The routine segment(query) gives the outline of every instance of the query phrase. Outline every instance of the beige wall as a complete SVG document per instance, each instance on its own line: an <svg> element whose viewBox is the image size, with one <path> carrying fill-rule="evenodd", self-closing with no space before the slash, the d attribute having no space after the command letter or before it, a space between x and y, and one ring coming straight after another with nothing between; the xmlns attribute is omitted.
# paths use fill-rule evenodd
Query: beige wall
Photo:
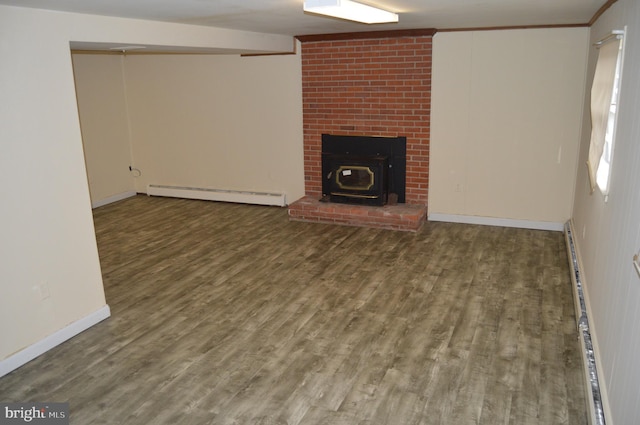
<svg viewBox="0 0 640 425"><path fill-rule="evenodd" d="M286 55L242 57L237 55L135 55L74 54L74 66L83 137L92 201L96 202L127 191L146 192L148 184L155 184L248 191L285 193L288 202L293 202L304 195L301 104L301 68L299 55ZM140 170L140 176L128 172L129 164Z"/></svg>
<svg viewBox="0 0 640 425"><path fill-rule="evenodd" d="M3 97L1 113L2 130L0 164L0 178L6 183L2 185L0 216L2 224L0 282L0 360L5 358L103 307L105 302L93 229L78 119L68 41L54 33L59 24L46 19L48 14L0 6L0 54L4 59L0 63L0 91ZM50 296L43 298L41 286L47 286Z"/></svg>
<svg viewBox="0 0 640 425"><path fill-rule="evenodd" d="M91 198L93 204L127 192L135 191L134 180L128 167L132 162L123 66L124 56L108 54L73 54L73 62L75 83L89 187Z"/></svg>
<svg viewBox="0 0 640 425"><path fill-rule="evenodd" d="M628 26L619 104L619 111L609 196L607 203L598 189L590 194L586 164L590 137L589 96L585 99L584 112L573 213L574 237L579 256L592 336L594 342L607 423L617 425L638 423L640 416L640 365L638 358L640 347L640 277L633 267L632 258L640 249L640 192L638 184L640 180L640 127L637 122L640 112L640 35L638 28L640 21L640 2L633 0L618 0L591 28L591 43L598 41L611 32ZM590 91L598 50L590 46L588 74L586 89Z"/></svg>
<svg viewBox="0 0 640 425"><path fill-rule="evenodd" d="M429 214L492 218L561 224L570 218L575 176L577 147L581 123L581 109L584 87L588 30L584 28L566 29L543 29L437 33L434 39L433 62L429 205Z"/></svg>
<svg viewBox="0 0 640 425"><path fill-rule="evenodd" d="M2 154L0 158L0 177L4 183L0 190L0 259L0 370L5 360L106 306L95 239L76 99L69 41L112 42L144 44L280 51L291 49L291 38L201 27L74 14L50 12L32 9L0 6L0 92L2 96L0 111Z"/></svg>
<svg viewBox="0 0 640 425"><path fill-rule="evenodd" d="M302 124L301 68L299 55L287 55L248 57L225 55L140 55L125 57L126 86L129 105L134 163L143 173L136 181L136 190L144 193L148 184L156 184L234 190L286 193L287 202L293 202L304 195Z"/></svg>

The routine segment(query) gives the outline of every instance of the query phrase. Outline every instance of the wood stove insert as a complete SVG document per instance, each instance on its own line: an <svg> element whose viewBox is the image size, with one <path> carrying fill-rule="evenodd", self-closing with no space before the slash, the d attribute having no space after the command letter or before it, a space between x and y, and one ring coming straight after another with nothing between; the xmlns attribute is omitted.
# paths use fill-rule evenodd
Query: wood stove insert
<svg viewBox="0 0 640 425"><path fill-rule="evenodd" d="M349 136L322 134L322 143L323 201L332 202L371 205L385 205L390 198L405 203L406 155L406 137Z"/></svg>

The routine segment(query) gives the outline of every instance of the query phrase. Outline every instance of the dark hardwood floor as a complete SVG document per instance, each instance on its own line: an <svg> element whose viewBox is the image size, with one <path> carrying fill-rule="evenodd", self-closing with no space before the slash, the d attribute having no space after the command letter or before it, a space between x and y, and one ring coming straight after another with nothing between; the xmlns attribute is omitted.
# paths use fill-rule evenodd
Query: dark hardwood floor
<svg viewBox="0 0 640 425"><path fill-rule="evenodd" d="M418 234L288 221L286 208L255 206L137 196L93 211L107 300L112 317L0 379L0 401L69 401L72 424L502 424L586 424L585 387L564 241L562 233L445 223L427 223Z"/></svg>

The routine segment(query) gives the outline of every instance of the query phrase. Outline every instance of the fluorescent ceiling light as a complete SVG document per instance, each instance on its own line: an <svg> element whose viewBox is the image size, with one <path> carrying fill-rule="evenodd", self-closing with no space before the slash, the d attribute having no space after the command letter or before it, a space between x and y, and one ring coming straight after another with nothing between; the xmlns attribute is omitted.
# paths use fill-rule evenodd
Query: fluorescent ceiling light
<svg viewBox="0 0 640 425"><path fill-rule="evenodd" d="M369 24L398 22L398 15L394 13L349 0L305 0L303 8L305 12L329 16Z"/></svg>

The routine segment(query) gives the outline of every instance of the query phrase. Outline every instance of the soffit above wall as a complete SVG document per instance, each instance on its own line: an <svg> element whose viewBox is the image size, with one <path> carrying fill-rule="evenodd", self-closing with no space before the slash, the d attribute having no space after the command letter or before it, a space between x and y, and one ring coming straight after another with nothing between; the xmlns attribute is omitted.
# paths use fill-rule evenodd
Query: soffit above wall
<svg viewBox="0 0 640 425"><path fill-rule="evenodd" d="M242 50L234 49L232 50L220 48L203 48L184 46L166 46L142 44L133 44L94 42L83 42L73 41L69 43L71 49L75 54L84 53L125 54L217 54L221 55L226 54L241 54L245 55L258 54L264 54L264 52L249 50Z"/></svg>

